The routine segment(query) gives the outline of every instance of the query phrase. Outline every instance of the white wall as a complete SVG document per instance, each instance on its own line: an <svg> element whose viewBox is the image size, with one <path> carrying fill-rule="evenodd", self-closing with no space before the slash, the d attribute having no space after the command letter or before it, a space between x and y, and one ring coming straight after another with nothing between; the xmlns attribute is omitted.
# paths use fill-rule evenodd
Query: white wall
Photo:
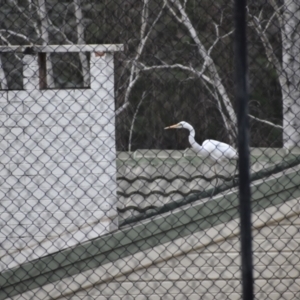
<svg viewBox="0 0 300 300"><path fill-rule="evenodd" d="M91 52L90 70L91 74L91 88L83 89L53 90L39 90L38 65L37 56L24 55L24 91L2 91L0 101L0 225L1 258L0 270L73 245L106 233L116 227L116 167L114 103L114 72L113 55L108 53L103 56L97 56Z"/></svg>

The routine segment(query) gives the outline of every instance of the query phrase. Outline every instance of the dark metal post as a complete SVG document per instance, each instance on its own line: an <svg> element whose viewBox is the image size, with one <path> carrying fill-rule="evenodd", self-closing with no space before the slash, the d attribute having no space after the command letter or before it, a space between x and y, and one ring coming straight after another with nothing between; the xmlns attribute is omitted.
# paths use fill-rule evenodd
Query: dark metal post
<svg viewBox="0 0 300 300"><path fill-rule="evenodd" d="M239 184L240 206L240 210L241 246L242 276L242 284L243 300L254 300L253 287L253 273L252 250L251 216L251 201L250 184L249 161L249 135L248 112L248 90L247 55L246 12L247 0L235 0L235 71L236 93L236 97L238 109L238 141L239 163Z"/></svg>

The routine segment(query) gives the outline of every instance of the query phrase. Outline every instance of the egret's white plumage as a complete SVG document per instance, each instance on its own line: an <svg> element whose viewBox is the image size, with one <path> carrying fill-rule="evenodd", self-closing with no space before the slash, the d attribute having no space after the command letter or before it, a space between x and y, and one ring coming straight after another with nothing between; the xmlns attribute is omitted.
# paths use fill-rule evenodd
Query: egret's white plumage
<svg viewBox="0 0 300 300"><path fill-rule="evenodd" d="M216 161L227 159L231 159L238 160L238 154L236 150L231 146L225 143L214 140L209 139L204 141L202 145L198 144L195 140L195 131L193 127L188 123L183 121L171 126L169 126L164 129L174 129L183 128L189 130L190 134L189 135L189 142L194 151L198 153L204 157L209 157Z"/></svg>

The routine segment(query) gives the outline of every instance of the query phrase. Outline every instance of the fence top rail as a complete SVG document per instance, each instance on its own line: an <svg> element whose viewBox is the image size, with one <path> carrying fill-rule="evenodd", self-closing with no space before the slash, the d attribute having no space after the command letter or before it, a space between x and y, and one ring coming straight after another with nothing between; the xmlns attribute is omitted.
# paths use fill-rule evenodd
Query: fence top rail
<svg viewBox="0 0 300 300"><path fill-rule="evenodd" d="M88 44L90 45L82 44L84 45L76 44L71 45L22 45L4 46L0 46L0 53L5 53L14 52L26 54L45 53L56 53L77 52L117 52L125 50L123 44Z"/></svg>

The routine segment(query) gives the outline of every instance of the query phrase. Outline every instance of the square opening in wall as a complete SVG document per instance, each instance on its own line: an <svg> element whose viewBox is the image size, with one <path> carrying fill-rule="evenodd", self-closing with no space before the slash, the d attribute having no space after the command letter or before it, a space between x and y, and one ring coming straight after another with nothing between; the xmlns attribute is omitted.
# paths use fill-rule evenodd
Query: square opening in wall
<svg viewBox="0 0 300 300"><path fill-rule="evenodd" d="M89 88L90 84L90 69L89 65L90 55L91 54L83 52L81 53L39 53L40 79L40 89L58 89L81 88Z"/></svg>
<svg viewBox="0 0 300 300"><path fill-rule="evenodd" d="M23 90L22 69L23 71L21 55L17 53L1 53L0 60L0 90Z"/></svg>

